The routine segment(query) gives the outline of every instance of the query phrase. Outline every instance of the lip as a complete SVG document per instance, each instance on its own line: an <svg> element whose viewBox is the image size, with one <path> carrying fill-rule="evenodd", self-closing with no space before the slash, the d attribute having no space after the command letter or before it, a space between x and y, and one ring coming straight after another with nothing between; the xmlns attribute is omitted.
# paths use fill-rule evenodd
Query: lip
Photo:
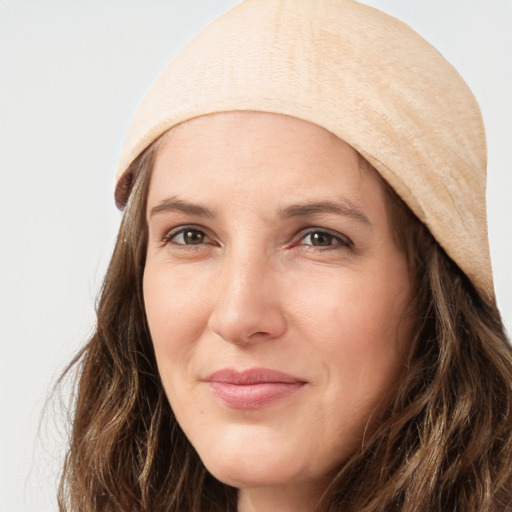
<svg viewBox="0 0 512 512"><path fill-rule="evenodd" d="M262 408L291 396L301 390L307 382L302 379L279 371L263 368L255 368L241 371L231 369L224 369L213 373L205 379L213 395L225 405L234 409L251 410Z"/></svg>

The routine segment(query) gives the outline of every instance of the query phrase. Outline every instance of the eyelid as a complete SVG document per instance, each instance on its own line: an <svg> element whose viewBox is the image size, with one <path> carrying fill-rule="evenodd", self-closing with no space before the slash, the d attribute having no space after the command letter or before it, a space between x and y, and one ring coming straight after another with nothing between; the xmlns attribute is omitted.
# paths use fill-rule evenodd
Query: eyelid
<svg viewBox="0 0 512 512"><path fill-rule="evenodd" d="M295 235L293 245L297 246L308 246L320 250L339 249L340 247L347 248L353 247L353 242L345 235L337 231L328 228L312 226L307 228L302 229ZM165 244L172 243L175 245L190 248L197 247L209 243L215 243L214 238L208 234L208 230L202 226L191 224L180 225L165 232L162 241ZM312 244L303 244L303 239L315 233L321 233L332 237L339 243L323 246L316 246ZM204 234L205 238L202 243L194 244L189 244L172 242L177 236L188 231L195 231Z"/></svg>
<svg viewBox="0 0 512 512"><path fill-rule="evenodd" d="M332 230L327 228L319 227L310 227L303 229L297 234L295 238L298 242L297 245L304 245L312 247L322 250L322 249L326 250L338 248L341 246L346 248L353 247L353 242L345 235L337 231ZM314 246L311 244L301 244L302 241L308 236L315 233L321 233L326 234L332 237L340 243L338 244L327 246Z"/></svg>
<svg viewBox="0 0 512 512"><path fill-rule="evenodd" d="M162 242L166 244L169 243L174 243L174 245L191 247L203 245L205 242L210 243L213 241L212 237L208 234L206 229L201 226L190 224L186 225L181 225L167 231L162 238ZM176 237L181 234L188 231L194 231L198 232L203 233L205 237L205 241L200 244L184 244L173 242Z"/></svg>

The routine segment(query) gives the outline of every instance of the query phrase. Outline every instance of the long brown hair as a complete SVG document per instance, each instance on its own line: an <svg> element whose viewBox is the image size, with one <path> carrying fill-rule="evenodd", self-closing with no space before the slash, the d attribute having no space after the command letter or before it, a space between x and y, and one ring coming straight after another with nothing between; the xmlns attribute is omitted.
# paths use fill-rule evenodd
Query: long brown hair
<svg viewBox="0 0 512 512"><path fill-rule="evenodd" d="M417 324L402 377L371 434L337 472L315 509L320 512L490 512L512 510L512 355L496 305L478 295L469 281L395 193L384 184L397 245L406 253L417 294L408 313L414 315ZM96 331L65 372L77 374L74 419L59 491L59 505L61 512L236 512L238 491L217 481L206 470L175 419L160 382L144 310L142 284L147 238L145 211L151 168L158 145L157 141L132 164L131 175L136 177L99 299Z"/></svg>

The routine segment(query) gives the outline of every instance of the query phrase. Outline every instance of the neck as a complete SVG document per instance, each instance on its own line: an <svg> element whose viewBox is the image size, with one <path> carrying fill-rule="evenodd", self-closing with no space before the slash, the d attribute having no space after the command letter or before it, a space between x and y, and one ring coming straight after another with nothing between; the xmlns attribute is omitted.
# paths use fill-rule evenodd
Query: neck
<svg viewBox="0 0 512 512"><path fill-rule="evenodd" d="M267 487L247 488L239 490L238 508L238 512L313 512L316 504L320 497L325 487L317 484L308 484L302 483L298 485Z"/></svg>

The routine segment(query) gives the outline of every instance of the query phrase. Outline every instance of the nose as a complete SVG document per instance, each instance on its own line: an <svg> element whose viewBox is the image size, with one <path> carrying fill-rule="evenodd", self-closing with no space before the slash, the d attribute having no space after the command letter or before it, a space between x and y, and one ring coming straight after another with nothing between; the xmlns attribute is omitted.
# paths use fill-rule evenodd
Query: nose
<svg viewBox="0 0 512 512"><path fill-rule="evenodd" d="M252 343L275 339L283 335L286 330L286 319L280 295L279 278L278 270L272 267L266 257L246 256L225 261L216 281L217 287L216 299L209 321L209 327L213 332L229 342L237 344L243 344Z"/></svg>

